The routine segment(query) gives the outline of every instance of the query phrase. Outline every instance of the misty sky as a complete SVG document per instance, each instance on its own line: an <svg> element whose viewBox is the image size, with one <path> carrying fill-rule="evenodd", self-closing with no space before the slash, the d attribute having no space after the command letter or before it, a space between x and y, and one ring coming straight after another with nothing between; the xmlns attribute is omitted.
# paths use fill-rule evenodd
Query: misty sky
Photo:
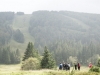
<svg viewBox="0 0 100 75"><path fill-rule="evenodd" d="M17 12L21 11L25 13L26 14L30 14L35 11L42 10L57 11L63 10L66 11L71 11L80 12L95 13L100 14L100 0L0 0L0 12L5 12L10 11Z"/></svg>

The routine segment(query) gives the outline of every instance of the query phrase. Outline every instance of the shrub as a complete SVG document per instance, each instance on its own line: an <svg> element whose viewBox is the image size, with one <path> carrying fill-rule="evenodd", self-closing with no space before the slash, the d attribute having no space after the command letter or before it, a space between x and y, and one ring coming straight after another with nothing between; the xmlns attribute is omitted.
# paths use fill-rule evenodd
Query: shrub
<svg viewBox="0 0 100 75"><path fill-rule="evenodd" d="M90 70L90 71L95 72L100 72L100 68L96 66L93 66Z"/></svg>
<svg viewBox="0 0 100 75"><path fill-rule="evenodd" d="M40 61L36 58L31 58L33 57L26 59L22 64L21 69L24 70L35 70L40 69Z"/></svg>
<svg viewBox="0 0 100 75"><path fill-rule="evenodd" d="M74 75L75 73L74 66L73 68L69 73L69 75Z"/></svg>
<svg viewBox="0 0 100 75"><path fill-rule="evenodd" d="M97 66L100 67L100 58L97 63Z"/></svg>

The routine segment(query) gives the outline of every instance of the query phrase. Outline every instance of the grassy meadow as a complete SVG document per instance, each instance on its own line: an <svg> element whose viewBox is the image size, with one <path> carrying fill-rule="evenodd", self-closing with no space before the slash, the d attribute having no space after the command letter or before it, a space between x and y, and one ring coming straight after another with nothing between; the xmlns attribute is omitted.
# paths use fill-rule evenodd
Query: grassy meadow
<svg viewBox="0 0 100 75"><path fill-rule="evenodd" d="M24 71L20 70L20 66L22 65L19 64L17 65L0 65L0 75L100 75L99 73L95 73L89 72L89 68L87 67L81 67L81 69L82 70L78 71L79 70L71 72L72 71L72 67L70 71L60 70L56 69L58 70L50 70L46 69L40 70L34 70Z"/></svg>

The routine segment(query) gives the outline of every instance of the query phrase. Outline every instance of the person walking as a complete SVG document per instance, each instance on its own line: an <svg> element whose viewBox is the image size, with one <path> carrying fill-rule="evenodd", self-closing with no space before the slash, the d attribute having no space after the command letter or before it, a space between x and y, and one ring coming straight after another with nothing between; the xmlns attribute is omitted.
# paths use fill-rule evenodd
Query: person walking
<svg viewBox="0 0 100 75"><path fill-rule="evenodd" d="M69 64L65 63L66 72L68 69L68 65Z"/></svg>
<svg viewBox="0 0 100 75"><path fill-rule="evenodd" d="M89 65L89 68L92 68L92 63L90 61Z"/></svg>
<svg viewBox="0 0 100 75"><path fill-rule="evenodd" d="M68 62L68 70L70 70L70 64Z"/></svg>
<svg viewBox="0 0 100 75"><path fill-rule="evenodd" d="M77 65L78 64L74 63L75 70L77 70Z"/></svg>
<svg viewBox="0 0 100 75"><path fill-rule="evenodd" d="M63 63L63 70L66 70L66 65L67 64Z"/></svg>
<svg viewBox="0 0 100 75"><path fill-rule="evenodd" d="M80 70L80 63L78 63L78 70Z"/></svg>
<svg viewBox="0 0 100 75"><path fill-rule="evenodd" d="M59 70L62 70L63 67L62 63L60 63L59 68Z"/></svg>

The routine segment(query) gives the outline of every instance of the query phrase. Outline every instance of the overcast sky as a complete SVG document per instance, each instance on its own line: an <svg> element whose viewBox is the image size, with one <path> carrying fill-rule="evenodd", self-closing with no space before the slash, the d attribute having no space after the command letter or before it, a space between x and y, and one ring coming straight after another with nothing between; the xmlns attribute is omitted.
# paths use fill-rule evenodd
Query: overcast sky
<svg viewBox="0 0 100 75"><path fill-rule="evenodd" d="M82 12L91 13L95 13L100 14L100 0L0 0L0 12L5 12L10 11L17 12L21 11L25 13L26 14L30 14L35 11L42 10L57 11L63 10L65 11L69 11Z"/></svg>

